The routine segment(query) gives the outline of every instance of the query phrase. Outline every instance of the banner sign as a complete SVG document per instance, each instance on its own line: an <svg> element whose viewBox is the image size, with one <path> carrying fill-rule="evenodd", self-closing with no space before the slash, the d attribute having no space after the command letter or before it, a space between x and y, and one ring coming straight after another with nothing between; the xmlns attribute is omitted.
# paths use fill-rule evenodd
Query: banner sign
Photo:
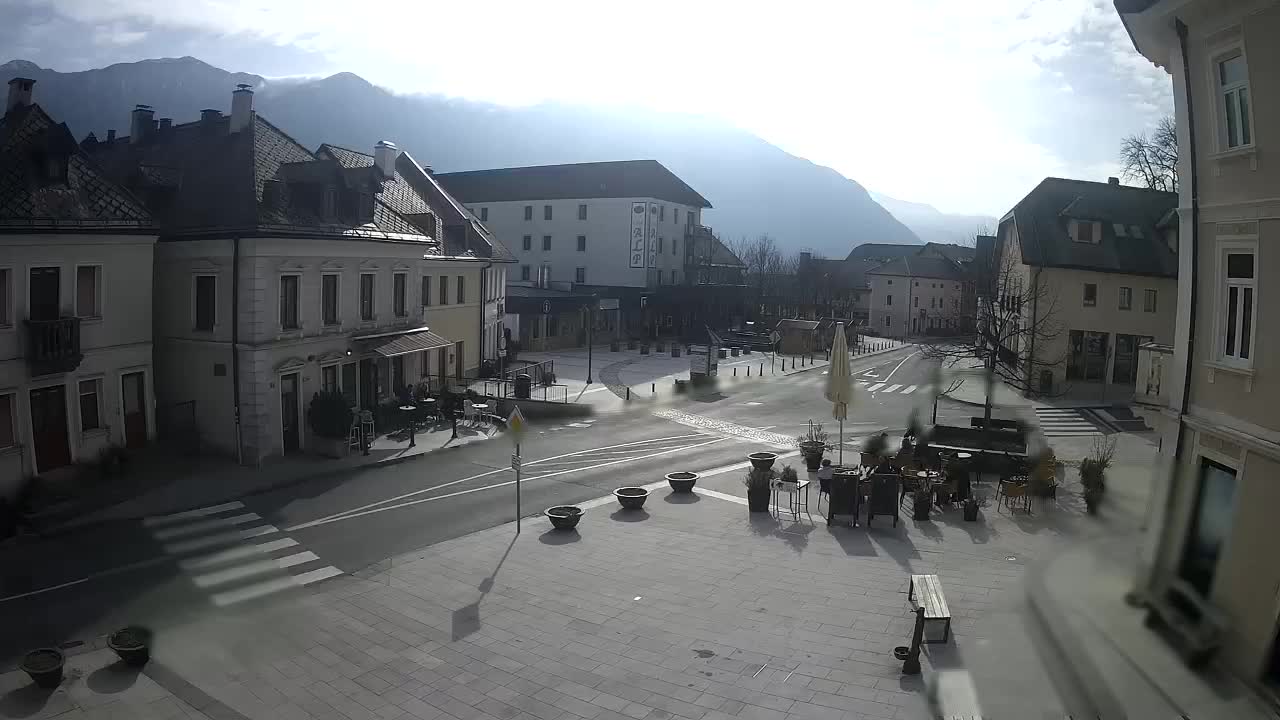
<svg viewBox="0 0 1280 720"><path fill-rule="evenodd" d="M646 261L646 220L647 216L646 203L642 202L632 202L629 254L630 258L629 268L644 268Z"/></svg>
<svg viewBox="0 0 1280 720"><path fill-rule="evenodd" d="M657 268L657 244L658 218L659 209L657 203L649 203L649 213L647 225L647 241L646 245L647 251L647 267L652 268Z"/></svg>

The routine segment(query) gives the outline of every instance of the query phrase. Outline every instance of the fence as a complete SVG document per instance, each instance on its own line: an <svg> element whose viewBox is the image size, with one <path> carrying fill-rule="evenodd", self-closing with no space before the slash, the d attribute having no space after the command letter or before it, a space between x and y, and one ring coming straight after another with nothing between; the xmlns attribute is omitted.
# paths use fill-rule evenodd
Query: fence
<svg viewBox="0 0 1280 720"><path fill-rule="evenodd" d="M524 374L529 375L536 386L548 382L555 383L554 360L546 360L540 362L528 364L522 367L507 367L501 379L509 381L514 379L515 375Z"/></svg>
<svg viewBox="0 0 1280 720"><path fill-rule="evenodd" d="M560 384L535 384L531 386L529 399L560 403L568 403L568 386ZM486 379L480 381L483 389L481 393L486 396L504 400L515 398L515 380L499 379Z"/></svg>

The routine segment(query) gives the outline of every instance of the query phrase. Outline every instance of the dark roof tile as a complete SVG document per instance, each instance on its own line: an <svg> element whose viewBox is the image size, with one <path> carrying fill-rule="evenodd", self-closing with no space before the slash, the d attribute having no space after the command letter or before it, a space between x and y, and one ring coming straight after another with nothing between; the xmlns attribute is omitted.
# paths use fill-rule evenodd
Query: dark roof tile
<svg viewBox="0 0 1280 720"><path fill-rule="evenodd" d="M904 257L869 270L867 274L933 278L953 280L967 279L966 271L950 258L922 256L917 256Z"/></svg>
<svg viewBox="0 0 1280 720"><path fill-rule="evenodd" d="M634 160L495 169L437 174L433 176L455 196L465 203L601 198L653 198L697 207L711 208L708 201L660 163L654 160Z"/></svg>

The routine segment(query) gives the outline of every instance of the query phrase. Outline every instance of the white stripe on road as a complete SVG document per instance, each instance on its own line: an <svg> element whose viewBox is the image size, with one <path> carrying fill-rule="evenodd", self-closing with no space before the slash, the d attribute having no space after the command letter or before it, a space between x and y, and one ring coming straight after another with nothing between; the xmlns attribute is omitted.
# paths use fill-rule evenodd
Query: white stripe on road
<svg viewBox="0 0 1280 720"><path fill-rule="evenodd" d="M343 574L341 570L331 566L327 566L298 575L292 576L294 581L301 585L308 585L316 582Z"/></svg>
<svg viewBox="0 0 1280 720"><path fill-rule="evenodd" d="M230 568L193 576L194 583L201 588L207 588L291 567L297 565L318 560L320 558L310 551L304 551L280 558L270 558L242 564Z"/></svg>
<svg viewBox="0 0 1280 720"><path fill-rule="evenodd" d="M216 594L212 596L212 601L219 606L225 606L265 596L276 592L310 584L343 574L341 570L331 566L327 566L295 576L288 575L263 581L255 584Z"/></svg>
<svg viewBox="0 0 1280 720"><path fill-rule="evenodd" d="M183 554L249 539L279 532L274 525L264 525L250 529L221 533L186 541L162 545L165 552L170 555L176 555Z"/></svg>
<svg viewBox="0 0 1280 720"><path fill-rule="evenodd" d="M877 383L867 388L871 393L877 391L885 386L885 383Z"/></svg>
<svg viewBox="0 0 1280 720"><path fill-rule="evenodd" d="M884 392L891 393L897 392L897 391L904 386L900 384L895 384L885 388Z"/></svg>
<svg viewBox="0 0 1280 720"><path fill-rule="evenodd" d="M261 519L259 515L251 512L229 517L218 518L185 524L181 524L170 527L155 530L151 533L156 540L164 541L190 535L195 535L212 530L246 524Z"/></svg>
<svg viewBox="0 0 1280 720"><path fill-rule="evenodd" d="M916 385L908 385L903 391L902 389L902 394L910 394L917 390L918 386Z"/></svg>
<svg viewBox="0 0 1280 720"><path fill-rule="evenodd" d="M888 376L883 379L887 382L890 381L895 373L900 369L905 362L920 352L917 350L908 355L902 359L894 369L894 370L890 372Z"/></svg>
<svg viewBox="0 0 1280 720"><path fill-rule="evenodd" d="M208 568L261 554L272 552L297 545L297 541L290 538L283 538L260 544L249 544L186 559L179 562L179 566L185 570L190 571Z"/></svg>
<svg viewBox="0 0 1280 720"><path fill-rule="evenodd" d="M142 522L144 526L154 526L181 520L210 515L229 510L244 508L243 502L235 501L223 504L195 509L168 515L147 517L143 518Z"/></svg>

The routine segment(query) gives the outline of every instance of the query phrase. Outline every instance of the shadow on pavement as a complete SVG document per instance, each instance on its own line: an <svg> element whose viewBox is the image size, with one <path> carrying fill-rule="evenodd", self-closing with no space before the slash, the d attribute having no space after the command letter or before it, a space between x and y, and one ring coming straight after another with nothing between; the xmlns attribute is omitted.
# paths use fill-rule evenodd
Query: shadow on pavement
<svg viewBox="0 0 1280 720"><path fill-rule="evenodd" d="M39 714L44 708L56 689L48 689L39 687L34 684L30 684L14 689L0 697L0 716L8 718L19 718L28 717Z"/></svg>
<svg viewBox="0 0 1280 720"><path fill-rule="evenodd" d="M647 519L651 516L647 511L642 508L637 510L620 509L615 511L610 515L611 519L621 522L639 522Z"/></svg>
<svg viewBox="0 0 1280 720"><path fill-rule="evenodd" d="M142 668L129 666L122 661L118 661L100 668L89 674L86 679L86 685L97 694L115 694L128 689L134 685Z"/></svg>
<svg viewBox="0 0 1280 720"><path fill-rule="evenodd" d="M551 529L539 535L538 539L540 543L547 545L564 545L579 542L581 539L581 535L576 529L564 530Z"/></svg>
<svg viewBox="0 0 1280 720"><path fill-rule="evenodd" d="M663 501L672 504L691 504L700 502L701 498L698 494L692 492L688 493L678 493L672 492L663 497Z"/></svg>

